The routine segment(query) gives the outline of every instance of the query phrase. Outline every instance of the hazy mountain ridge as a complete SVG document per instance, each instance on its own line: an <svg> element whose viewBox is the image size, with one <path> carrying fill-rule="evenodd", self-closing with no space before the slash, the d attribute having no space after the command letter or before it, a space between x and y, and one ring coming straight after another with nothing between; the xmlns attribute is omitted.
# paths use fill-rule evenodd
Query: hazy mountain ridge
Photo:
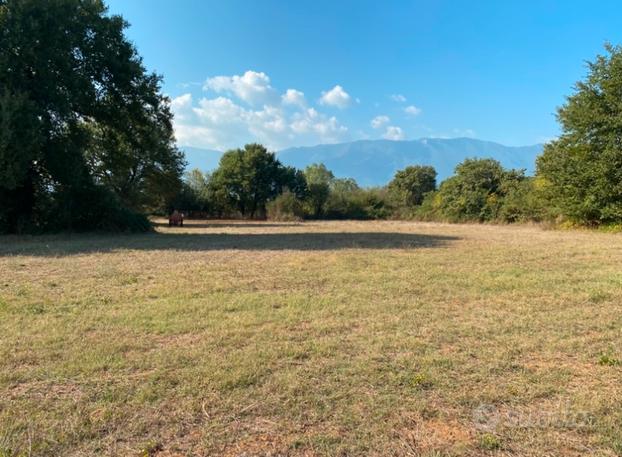
<svg viewBox="0 0 622 457"><path fill-rule="evenodd" d="M312 163L324 163L337 177L352 177L362 186L384 185L391 180L396 171L410 165L432 165L437 170L439 182L452 175L456 165L465 159L473 157L484 158L493 158L501 162L505 168L525 168L528 174L533 174L535 167L535 160L542 150L542 145L512 147L493 142L466 138L446 139L426 138L412 141L364 140L347 143L288 148L277 153L278 158L285 164L303 168ZM205 170L215 169L222 152L183 147L189 164L187 169L198 168Z"/></svg>

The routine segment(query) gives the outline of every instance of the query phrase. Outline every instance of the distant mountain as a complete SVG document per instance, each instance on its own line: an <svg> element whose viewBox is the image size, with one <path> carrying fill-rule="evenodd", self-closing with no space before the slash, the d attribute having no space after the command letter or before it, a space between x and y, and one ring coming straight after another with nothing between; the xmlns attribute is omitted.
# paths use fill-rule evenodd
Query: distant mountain
<svg viewBox="0 0 622 457"><path fill-rule="evenodd" d="M299 147L286 149L277 153L278 158L285 164L301 168L313 163L323 163L338 177L352 177L362 186L384 185L392 179L396 171L410 165L431 165L437 170L439 183L454 173L455 166L467 158L492 158L498 160L506 168L526 169L528 174L533 174L535 167L535 160L542 150L542 145L511 147L492 142L467 138L445 139L430 138L410 141L365 140L339 144L326 144L309 147ZM198 167L203 170L210 170L217 167L222 152L183 147L189 164L189 169Z"/></svg>
<svg viewBox="0 0 622 457"><path fill-rule="evenodd" d="M410 141L366 140L340 144L327 144L310 147L289 148L278 153L278 157L283 163L303 168L312 163L324 163L337 177L352 177L362 186L384 185L392 179L396 171L410 165L431 165L437 170L439 183L454 173L455 166L467 158L475 157L482 158L493 158L499 161L504 167L526 169L528 174L533 174L535 167L535 160L542 150L542 145L518 147L509 147L497 143L466 138L454 139L423 139Z"/></svg>

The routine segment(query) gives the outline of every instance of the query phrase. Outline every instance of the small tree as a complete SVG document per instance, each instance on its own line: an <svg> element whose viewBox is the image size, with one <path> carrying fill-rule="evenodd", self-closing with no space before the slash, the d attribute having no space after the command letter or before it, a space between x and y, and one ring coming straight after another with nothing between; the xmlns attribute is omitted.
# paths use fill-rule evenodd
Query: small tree
<svg viewBox="0 0 622 457"><path fill-rule="evenodd" d="M313 164L306 167L304 171L304 174L308 188L308 196L307 200L311 210L313 217L318 218L322 215L325 205L329 197L330 193L331 184L334 179L333 173L323 164Z"/></svg>
<svg viewBox="0 0 622 457"><path fill-rule="evenodd" d="M403 170L398 171L395 175L394 179L390 182L388 187L391 198L397 206L406 207L412 207L420 205L423 201L425 194L436 189L436 178L437 174L435 170L432 166L423 166L418 165L407 167Z"/></svg>

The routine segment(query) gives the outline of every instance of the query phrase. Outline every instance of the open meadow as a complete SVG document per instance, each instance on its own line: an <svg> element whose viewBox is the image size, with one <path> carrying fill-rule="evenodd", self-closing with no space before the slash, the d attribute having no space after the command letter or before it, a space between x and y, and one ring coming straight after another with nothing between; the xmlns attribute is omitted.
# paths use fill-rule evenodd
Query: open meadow
<svg viewBox="0 0 622 457"><path fill-rule="evenodd" d="M34 237L0 236L0 456L187 456L446 456L501 455L540 456L622 455L622 235L584 231L550 231L534 226L453 225L404 222L314 222L188 221L183 229L158 225L157 233L136 235L65 235Z"/></svg>

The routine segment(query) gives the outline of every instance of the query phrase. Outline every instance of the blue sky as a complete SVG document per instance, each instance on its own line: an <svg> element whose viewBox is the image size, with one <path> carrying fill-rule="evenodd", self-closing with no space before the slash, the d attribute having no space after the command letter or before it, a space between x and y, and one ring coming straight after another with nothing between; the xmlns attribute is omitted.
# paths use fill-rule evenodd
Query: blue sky
<svg viewBox="0 0 622 457"><path fill-rule="evenodd" d="M577 81L586 75L585 63L603 50L603 42L622 43L622 2L532 1L358 1L148 0L108 0L110 12L122 14L131 25L126 34L135 43L148 68L164 76L164 91L172 98L178 144L221 150L253 141L263 142L273 149L321 143L383 138L399 140L426 137L473 137L513 145L527 145L545 141L559 134L554 112Z"/></svg>

